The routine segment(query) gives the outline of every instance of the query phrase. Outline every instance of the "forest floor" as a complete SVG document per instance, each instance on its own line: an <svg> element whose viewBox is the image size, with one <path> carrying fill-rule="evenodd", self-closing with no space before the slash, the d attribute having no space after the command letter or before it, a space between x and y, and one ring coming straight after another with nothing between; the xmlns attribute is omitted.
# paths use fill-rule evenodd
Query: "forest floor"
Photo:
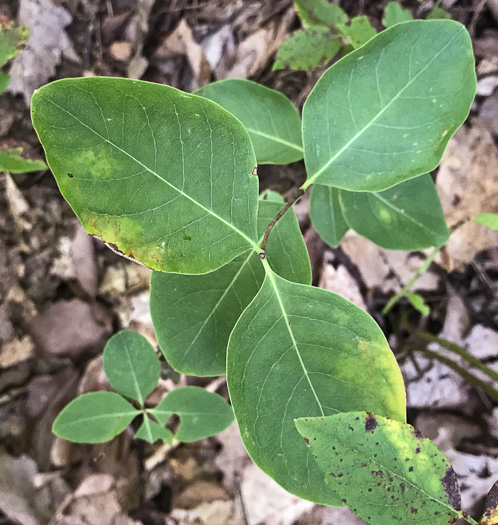
<svg viewBox="0 0 498 525"><path fill-rule="evenodd" d="M77 394L109 387L102 370L102 349L107 339L121 328L133 328L155 342L149 310L149 270L122 258L86 234L58 190L53 176L48 172L0 177L0 525L140 525L178 524L233 525L363 524L347 510L321 507L289 495L253 464L242 446L235 423L218 437L173 447L134 440L131 429L106 445L73 445L52 435L51 424L61 408ZM385 251L350 231L338 249L327 247L310 225L306 196L295 208L311 257L314 284L342 295L371 313L384 331L402 368L407 388L409 422L434 441L449 458L459 478L464 508L479 519L486 494L498 478L498 403L443 364L422 355L426 348L466 365L437 342L429 342L419 335L425 332L457 344L498 372L498 234L470 222L454 231L448 244L414 287L430 307L430 315L422 316L404 298L386 315L380 314L388 299L405 285L429 253ZM23 145L34 157L43 155L29 116L29 101L33 90L54 79L98 75L139 78L191 91L213 80L233 77L248 78L285 93L301 111L303 102L324 69L314 72L271 71L277 50L290 33L301 26L290 0L1 0L0 14L31 28L31 41L11 66L11 89L0 98L0 145ZM435 178L449 226L483 211L498 211L498 1L444 0L441 5L468 28L473 40L478 72L478 93L467 122L451 140ZM302 161L289 166L259 166L260 185L285 194L306 177ZM224 379L180 377L163 362L162 380L153 395L156 399L179 384L207 386L226 396ZM385 1L344 0L338 3L352 16L365 13L379 30ZM403 3L418 19L434 6L433 0L411 0Z"/></svg>

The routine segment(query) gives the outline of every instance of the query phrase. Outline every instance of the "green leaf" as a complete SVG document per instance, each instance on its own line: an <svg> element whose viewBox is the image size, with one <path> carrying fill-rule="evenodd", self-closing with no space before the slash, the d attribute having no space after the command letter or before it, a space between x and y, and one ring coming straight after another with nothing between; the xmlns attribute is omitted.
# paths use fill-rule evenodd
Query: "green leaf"
<svg viewBox="0 0 498 525"><path fill-rule="evenodd" d="M103 367L112 387L122 394L138 402L143 406L145 399L157 385L160 375L160 365L159 360L154 349L145 337L134 331L128 330L123 330L112 337L106 344L103 355Z"/></svg>
<svg viewBox="0 0 498 525"><path fill-rule="evenodd" d="M151 280L151 295L150 308L155 331L160 346L168 362L175 370L189 375L214 376L226 373L226 350L230 334L237 320L258 291L264 279L264 270L257 254L250 250L217 271L201 276L186 276L153 272ZM309 258L294 212L290 210L278 221L269 238L267 248L267 258L278 273L289 280L311 284L311 272ZM258 224L259 236L263 235L268 225L283 206L283 200L280 196L280 202L260 201Z"/></svg>
<svg viewBox="0 0 498 525"><path fill-rule="evenodd" d="M411 293L408 295L408 299L411 305L418 311L423 315L426 316L430 314L430 309L425 303L424 299L420 294L416 293Z"/></svg>
<svg viewBox="0 0 498 525"><path fill-rule="evenodd" d="M244 125L250 136L254 147L258 164L286 164L303 159L303 154L300 117L292 103L285 95L251 81L242 79L228 79L212 83L200 89L196 93L219 104L238 118Z"/></svg>
<svg viewBox="0 0 498 525"><path fill-rule="evenodd" d="M0 149L0 171L6 171L12 173L26 173L36 171L46 170L48 168L43 160L29 159L23 157L23 147L18 147L16 148Z"/></svg>
<svg viewBox="0 0 498 525"><path fill-rule="evenodd" d="M6 62L20 53L22 49L28 40L29 36L29 30L25 27L21 26L17 27L8 22L4 25L0 24L0 67L2 67Z"/></svg>
<svg viewBox="0 0 498 525"><path fill-rule="evenodd" d="M435 7L425 16L426 20L434 20L438 19L447 20L451 20L452 18L451 14L447 11L439 7Z"/></svg>
<svg viewBox="0 0 498 525"><path fill-rule="evenodd" d="M498 230L498 214L492 213L481 213L473 218L473 221L494 230Z"/></svg>
<svg viewBox="0 0 498 525"><path fill-rule="evenodd" d="M299 17L306 23L310 25L325 25L330 27L334 27L341 23L345 23L348 18L347 14L337 5L326 0L294 0L294 4Z"/></svg>
<svg viewBox="0 0 498 525"><path fill-rule="evenodd" d="M394 523L429 523L433 525L447 525L462 516L457 478L447 459L429 439L425 438L408 424L365 412L350 412L323 418L305 418L296 420L296 428L308 444L329 486L355 514L372 525L384 525Z"/></svg>
<svg viewBox="0 0 498 525"><path fill-rule="evenodd" d="M397 25L384 31L359 49L351 53L332 66L319 80L305 103L303 111L303 139L308 180L303 186L304 190L314 182L352 191L381 191L404 181L429 172L437 166L448 141L468 115L476 87L473 52L469 35L461 24L451 21L423 21L417 20Z"/></svg>
<svg viewBox="0 0 498 525"><path fill-rule="evenodd" d="M180 426L175 436L178 441L185 442L193 442L219 433L228 427L233 421L233 412L230 406L220 395L206 391L202 387L188 386L173 390L166 396L156 408L149 410L163 426L172 414L177 414L181 420Z"/></svg>
<svg viewBox="0 0 498 525"><path fill-rule="evenodd" d="M450 234L445 222L444 216L436 189L430 175L426 174L397 185L382 192L349 192L341 190L339 194L342 210L345 219L351 228L376 244L386 249L411 251L420 250L433 246L441 246L447 242Z"/></svg>
<svg viewBox="0 0 498 525"><path fill-rule="evenodd" d="M338 34L332 32L329 28L320 26L313 26L293 32L283 43L278 52L277 58L273 66L273 70L283 69L287 67L292 70L312 71L329 63L341 48L341 40Z"/></svg>
<svg viewBox="0 0 498 525"><path fill-rule="evenodd" d="M120 395L112 392L99 391L81 395L69 403L59 414L54 422L52 430L55 435L66 440L78 443L101 443L111 440L125 429L140 412L136 409Z"/></svg>
<svg viewBox="0 0 498 525"><path fill-rule="evenodd" d="M135 438L142 439L152 444L159 440L161 440L167 443L172 444L174 437L171 431L164 426L150 419L149 415L144 415L143 421L141 425L135 434Z"/></svg>
<svg viewBox="0 0 498 525"><path fill-rule="evenodd" d="M350 229L345 220L341 210L339 199L339 189L317 184L312 187L310 199L310 216L313 226L323 240L331 247L338 247L344 235Z"/></svg>
<svg viewBox="0 0 498 525"><path fill-rule="evenodd" d="M365 44L374 37L375 37L377 33L370 23L368 16L363 15L352 18L350 25L343 24L339 24L338 28L349 41L354 48L359 48Z"/></svg>
<svg viewBox="0 0 498 525"><path fill-rule="evenodd" d="M276 275L269 268L261 290L239 319L230 337L227 358L227 378L230 396L244 445L254 462L288 491L301 497L321 504L341 505L340 500L328 488L322 475L294 426L294 419L303 416L321 416L349 410L371 410L405 421L405 396L402 377L398 366L381 330L368 314L336 294L306 285L291 283Z"/></svg>
<svg viewBox="0 0 498 525"><path fill-rule="evenodd" d="M234 116L216 104L202 97L184 93L168 86L117 78L80 78L60 80L44 86L32 96L32 121L47 154L48 162L64 195L88 232L116 245L119 250L154 269L171 272L198 274L215 270L250 248L257 250L256 222L258 181L252 174L256 161L250 138L243 126Z"/></svg>
<svg viewBox="0 0 498 525"><path fill-rule="evenodd" d="M403 22L413 20L413 17L411 13L408 9L403 9L400 4L396 1L391 1L385 6L384 16L382 20L382 24L387 28Z"/></svg>
<svg viewBox="0 0 498 525"><path fill-rule="evenodd" d="M0 74L0 94L1 94L7 90L9 83L10 79L9 75L1 73Z"/></svg>

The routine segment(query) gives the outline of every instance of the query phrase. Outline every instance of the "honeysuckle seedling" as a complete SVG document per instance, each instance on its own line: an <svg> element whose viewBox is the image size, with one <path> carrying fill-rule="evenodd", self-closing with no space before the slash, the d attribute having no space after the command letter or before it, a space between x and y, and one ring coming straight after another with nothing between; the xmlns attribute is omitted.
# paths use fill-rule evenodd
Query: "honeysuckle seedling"
<svg viewBox="0 0 498 525"><path fill-rule="evenodd" d="M449 139L468 115L476 87L472 46L464 27L453 21L403 21L372 38L325 71L304 104L302 122L285 96L246 80L226 80L205 87L191 95L167 86L119 78L64 79L45 86L33 94L32 119L60 189L88 231L124 254L156 270L152 275L151 314L161 350L175 370L198 376L226 374L230 397L243 442L255 463L288 491L306 499L328 505L347 505L344 481L324 473L323 462L302 439L294 421L301 418L336 418L327 429L327 440L346 435L351 414L376 414L383 450L394 440L399 451L412 447L411 431L407 431L405 393L400 370L380 328L367 313L335 294L311 286L310 263L292 207L312 185L310 216L323 240L336 247L349 227L387 249L417 250L446 243L449 234L429 171L436 167ZM143 341L136 346L150 355L150 367L145 358L117 362L108 355L126 357L122 345L106 347L104 364L112 385L132 402L102 391L88 403L77 399L61 413L53 429L69 439L79 439L74 414L97 415L98 400L108 397L104 418L114 417L112 431L98 429L102 419L92 418L93 432L101 439L124 429L138 414L146 417L136 436L165 439L165 423L173 412L184 421L175 438L182 440L197 439L229 424L233 413L222 399L201 391L174 390L155 409L144 408L144 400L159 374L150 349ZM364 518L386 515L410 524L412 507L442 513L437 524L461 515L458 507L442 499L438 475L427 467L434 485L425 490L406 490L401 508L391 510L387 483L363 502L349 505ZM286 200L270 191L258 198L257 163L291 163L303 157L308 177ZM312 23L341 15L334 3L296 2ZM423 444L431 452L448 465L433 445ZM364 459L374 463L375 451ZM207 413L215 426L206 425ZM390 12L390 18L405 16Z"/></svg>

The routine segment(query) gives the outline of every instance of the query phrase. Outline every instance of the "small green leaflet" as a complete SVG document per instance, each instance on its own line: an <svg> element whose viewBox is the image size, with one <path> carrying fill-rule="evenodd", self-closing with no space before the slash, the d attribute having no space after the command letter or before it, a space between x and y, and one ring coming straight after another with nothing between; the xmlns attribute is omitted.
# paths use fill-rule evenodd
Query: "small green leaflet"
<svg viewBox="0 0 498 525"><path fill-rule="evenodd" d="M363 15L352 18L350 25L343 24L339 24L338 28L344 36L348 39L350 43L355 49L361 47L374 37L376 36L377 32L372 26L367 16Z"/></svg>
<svg viewBox="0 0 498 525"><path fill-rule="evenodd" d="M135 438L142 439L150 443L154 443L159 440L161 440L167 443L172 444L174 439L173 433L169 429L162 425L154 421L146 414L143 418L143 422L135 434Z"/></svg>
<svg viewBox="0 0 498 525"><path fill-rule="evenodd" d="M231 400L244 444L254 462L288 491L305 499L328 505L341 505L340 499L331 492L294 427L294 418L310 415L322 416L350 410L371 410L405 421L405 397L403 381L395 359L380 329L370 316L338 295L310 286L288 282L272 272L264 260L267 273L262 288L237 322L230 337L227 358L227 379Z"/></svg>
<svg viewBox="0 0 498 525"><path fill-rule="evenodd" d="M311 26L302 30L298 30L291 34L284 42L280 48L275 62L272 69L275 70L283 69L287 67L293 70L311 71L320 67L327 65L338 52L342 44L339 34L332 32L328 27L318 26Z"/></svg>
<svg viewBox="0 0 498 525"><path fill-rule="evenodd" d="M487 227L494 230L498 230L498 214L494 213L481 213L473 218L473 221L477 223Z"/></svg>
<svg viewBox="0 0 498 525"><path fill-rule="evenodd" d="M151 297L150 306L155 332L162 350L169 364L178 372L199 376L214 376L226 373L226 349L230 334L237 320L258 291L264 279L264 271L257 253L249 251L214 272L199 276L178 275L153 272L151 280ZM269 238L266 256L277 273L288 280L307 284L311 284L311 271L309 257L294 213L291 209L278 221ZM276 201L273 193L272 201L260 200L258 216L258 232L261 237L268 225L285 203L280 195Z"/></svg>
<svg viewBox="0 0 498 525"><path fill-rule="evenodd" d="M411 292L407 297L411 305L418 311L423 315L426 316L430 314L430 310L429 306L426 305L424 299L420 294Z"/></svg>
<svg viewBox="0 0 498 525"><path fill-rule="evenodd" d="M14 57L21 52L29 37L29 30L25 27L22 26L16 27L8 22L6 26L0 24L0 67L7 63L7 61Z"/></svg>
<svg viewBox="0 0 498 525"><path fill-rule="evenodd" d="M449 231L446 225L440 201L430 174L426 174L414 179L406 181L382 192L351 192L340 190L339 197L344 218L348 225L358 233L385 249L412 251L425 249L434 246L440 246L446 243L449 237Z"/></svg>
<svg viewBox="0 0 498 525"><path fill-rule="evenodd" d="M299 16L305 23L313 26L318 25L322 25L330 27L334 27L347 21L348 17L346 13L337 5L327 0L294 0L294 5Z"/></svg>
<svg viewBox="0 0 498 525"><path fill-rule="evenodd" d="M181 422L175 438L183 442L191 442L214 435L224 430L232 423L234 419L232 409L221 396L207 391L200 387L188 386L189 387L178 388L169 393L156 408L148 411L155 416L160 424L164 425L171 415L175 414L179 415Z"/></svg>
<svg viewBox="0 0 498 525"><path fill-rule="evenodd" d="M32 120L60 189L89 233L116 245L118 250L154 269L177 273L200 274L215 270L250 248L258 251L256 230L258 179L251 174L257 163L250 138L240 121L220 106L202 97L185 93L168 86L120 78L79 78L56 81L36 91L32 100Z"/></svg>
<svg viewBox="0 0 498 525"><path fill-rule="evenodd" d="M385 6L384 16L382 20L382 24L387 28L391 27L397 24L407 21L413 20L413 17L410 11L402 8L398 1L391 1Z"/></svg>
<svg viewBox="0 0 498 525"><path fill-rule="evenodd" d="M145 399L157 385L160 375L160 364L154 349L144 336L134 331L124 330L112 336L105 346L103 357L103 367L112 387L122 394L136 401L143 407Z"/></svg>
<svg viewBox="0 0 498 525"><path fill-rule="evenodd" d="M350 191L382 191L404 181L429 172L437 166L448 141L468 115L475 94L476 82L473 51L469 35L461 23L445 20L421 21L417 20L396 25L382 32L362 47L349 54L327 70L314 87L303 108L303 138L305 162L308 178L302 189L316 182Z"/></svg>
<svg viewBox="0 0 498 525"><path fill-rule="evenodd" d="M245 127L251 138L255 151L258 164L286 164L303 159L303 152L301 132L301 120L291 101L281 93L251 81L242 79L228 79L212 83L200 89L196 93L219 104L239 119Z"/></svg>
<svg viewBox="0 0 498 525"><path fill-rule="evenodd" d="M460 493L456 476L447 459L430 440L424 437L408 424L365 412L349 412L326 417L300 418L295 421L297 429L308 445L322 472L328 485L355 514L372 525L385 525L393 523L429 523L433 525L447 525L463 515L460 503Z"/></svg>
<svg viewBox="0 0 498 525"><path fill-rule="evenodd" d="M426 16L426 20L434 20L438 19L447 20L451 20L452 18L451 14L447 11L439 7L434 7Z"/></svg>
<svg viewBox="0 0 498 525"><path fill-rule="evenodd" d="M4 171L12 173L26 173L36 171L46 170L48 168L43 160L28 159L23 157L23 147L18 147L16 148L0 149L0 172Z"/></svg>
<svg viewBox="0 0 498 525"><path fill-rule="evenodd" d="M316 184L311 188L310 205L310 216L313 226L322 239L331 247L338 247L344 235L350 229L344 218L339 199L339 190L332 187Z"/></svg>
<svg viewBox="0 0 498 525"><path fill-rule="evenodd" d="M58 415L53 425L52 430L55 435L66 440L78 443L102 443L112 439L123 431L141 411L136 409L120 395L112 392L101 391L84 394L71 401Z"/></svg>

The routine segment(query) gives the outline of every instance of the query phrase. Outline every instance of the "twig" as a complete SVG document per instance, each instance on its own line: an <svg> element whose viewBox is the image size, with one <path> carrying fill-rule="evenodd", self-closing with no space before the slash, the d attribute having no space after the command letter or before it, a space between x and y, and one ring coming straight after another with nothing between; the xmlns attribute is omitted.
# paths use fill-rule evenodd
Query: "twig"
<svg viewBox="0 0 498 525"><path fill-rule="evenodd" d="M243 497L241 485L241 481L240 476L238 472L234 472L234 478L236 487L240 502L241 505L242 515L244 525L249 525L249 522L246 509L245 504Z"/></svg>
<svg viewBox="0 0 498 525"><path fill-rule="evenodd" d="M265 259L266 255L266 247L270 233L273 228L278 221L305 193L302 188L297 189L295 194L279 212L270 223L265 231L261 245L261 251L259 255L259 259Z"/></svg>

